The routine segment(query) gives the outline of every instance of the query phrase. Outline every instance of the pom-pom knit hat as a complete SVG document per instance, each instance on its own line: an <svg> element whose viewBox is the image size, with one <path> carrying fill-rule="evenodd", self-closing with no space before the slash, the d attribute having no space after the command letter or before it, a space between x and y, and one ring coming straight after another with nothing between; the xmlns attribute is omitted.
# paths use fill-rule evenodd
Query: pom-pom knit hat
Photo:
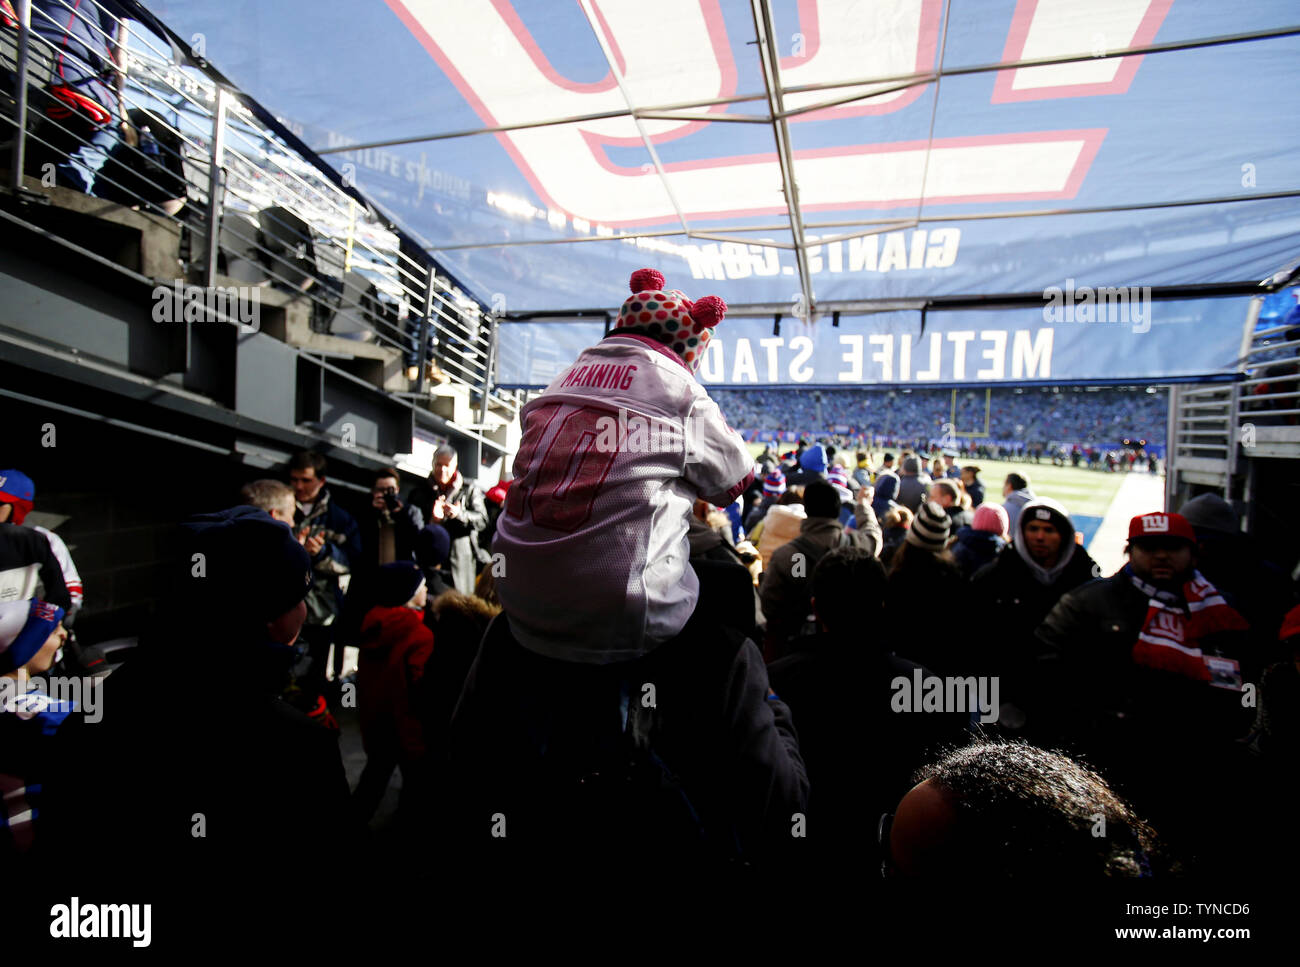
<svg viewBox="0 0 1300 967"><path fill-rule="evenodd" d="M679 356L692 372L696 371L714 328L723 318L727 307L721 298L709 295L693 302L678 290L664 290L664 275L653 269L645 268L633 273L630 280L631 297L624 302L611 334L616 334L619 329L635 329L640 333L663 344Z"/></svg>

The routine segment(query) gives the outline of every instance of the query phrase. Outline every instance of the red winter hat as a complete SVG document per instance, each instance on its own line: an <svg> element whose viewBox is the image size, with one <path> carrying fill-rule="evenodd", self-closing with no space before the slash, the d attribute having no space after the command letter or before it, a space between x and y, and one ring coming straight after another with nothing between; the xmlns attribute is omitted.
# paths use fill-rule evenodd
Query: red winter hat
<svg viewBox="0 0 1300 967"><path fill-rule="evenodd" d="M1129 523L1129 540L1151 537L1180 538L1196 543L1195 533L1190 523L1180 514L1159 512L1134 516Z"/></svg>
<svg viewBox="0 0 1300 967"><path fill-rule="evenodd" d="M665 278L657 270L646 268L634 272L629 281L633 295L622 304L614 329L636 327L677 354L693 372L697 370L704 351L711 337L713 327L725 317L726 303L717 296L706 296L692 303L680 290L664 290Z"/></svg>

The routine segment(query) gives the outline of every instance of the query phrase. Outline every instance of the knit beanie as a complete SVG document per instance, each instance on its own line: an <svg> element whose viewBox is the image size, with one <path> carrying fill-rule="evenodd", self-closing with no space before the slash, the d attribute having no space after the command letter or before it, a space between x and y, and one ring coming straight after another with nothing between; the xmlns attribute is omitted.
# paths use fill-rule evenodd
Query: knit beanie
<svg viewBox="0 0 1300 967"><path fill-rule="evenodd" d="M377 569L375 583L375 603L382 607L400 607L413 598L425 580L423 573L414 561L398 561L382 565Z"/></svg>
<svg viewBox="0 0 1300 967"><path fill-rule="evenodd" d="M185 558L177 565L185 569L185 591L190 605L198 608L197 620L213 617L235 618L237 623L268 623L292 609L306 597L313 584L311 558L287 525L272 518L262 509L240 505L220 512L197 515L182 523Z"/></svg>
<svg viewBox="0 0 1300 967"><path fill-rule="evenodd" d="M821 444L816 444L806 449L799 459L799 464L804 470L820 474L825 472L827 464L825 449Z"/></svg>
<svg viewBox="0 0 1300 967"><path fill-rule="evenodd" d="M763 492L765 496L779 496L786 491L786 479L783 473L778 469L774 469L763 478Z"/></svg>
<svg viewBox="0 0 1300 967"><path fill-rule="evenodd" d="M944 509L936 502L926 500L919 508L905 538L907 542L934 553L942 552L948 540L950 528L950 519Z"/></svg>
<svg viewBox="0 0 1300 967"><path fill-rule="evenodd" d="M984 503L974 510L972 529L997 535L1004 539L1008 539L1009 519L1004 508L997 504Z"/></svg>
<svg viewBox="0 0 1300 967"><path fill-rule="evenodd" d="M849 479L847 471L841 464L833 464L827 471L826 476L828 481L833 485L847 488L849 485Z"/></svg>
<svg viewBox="0 0 1300 967"><path fill-rule="evenodd" d="M441 523L430 523L424 527L416 537L415 548L417 559L424 568L443 568L449 563L451 540L449 533Z"/></svg>
<svg viewBox="0 0 1300 967"><path fill-rule="evenodd" d="M0 674L7 674L27 664L40 650L64 616L64 610L56 605L33 598L0 604Z"/></svg>
<svg viewBox="0 0 1300 967"><path fill-rule="evenodd" d="M21 524L33 507L34 495L34 485L31 479L16 469L0 470L0 502L12 504L13 509L9 523Z"/></svg>
<svg viewBox="0 0 1300 967"><path fill-rule="evenodd" d="M1180 509L1181 516L1197 530L1206 530L1238 535L1242 533L1236 514L1229 503L1217 494L1207 493L1188 500Z"/></svg>
<svg viewBox="0 0 1300 967"><path fill-rule="evenodd" d="M725 302L717 296L706 296L693 303L679 290L664 290L665 278L657 270L646 268L634 272L629 281L633 295L623 303L611 334L616 335L619 329L632 329L666 346L680 358L693 373L697 370L714 328L723 318L727 308Z"/></svg>

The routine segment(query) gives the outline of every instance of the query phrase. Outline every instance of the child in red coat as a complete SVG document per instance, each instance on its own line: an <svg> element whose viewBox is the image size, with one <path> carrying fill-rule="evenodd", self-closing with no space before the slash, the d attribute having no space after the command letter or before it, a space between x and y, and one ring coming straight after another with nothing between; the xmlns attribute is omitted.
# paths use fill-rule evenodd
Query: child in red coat
<svg viewBox="0 0 1300 967"><path fill-rule="evenodd" d="M421 571L413 561L386 564L378 569L375 604L362 621L357 677L358 709L367 764L352 798L360 820L367 823L385 794L394 767L402 769L403 800L409 796L426 749L422 727L412 708L411 695L433 650L433 634L422 621L428 591Z"/></svg>

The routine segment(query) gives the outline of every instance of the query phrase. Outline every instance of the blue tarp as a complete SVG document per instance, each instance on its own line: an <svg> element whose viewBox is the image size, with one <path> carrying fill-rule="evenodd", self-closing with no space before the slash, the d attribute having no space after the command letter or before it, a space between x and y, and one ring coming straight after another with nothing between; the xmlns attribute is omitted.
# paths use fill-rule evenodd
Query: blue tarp
<svg viewBox="0 0 1300 967"><path fill-rule="evenodd" d="M818 305L888 298L1039 292L1053 286L1158 286L1265 279L1299 254L1300 207L1293 198L1244 199L1300 186L1300 162L1287 100L1300 79L1300 37L1291 36L1117 58L1090 56L1119 49L1287 27L1299 19L1293 0L1109 0L1097 4L1070 0L773 0L770 6L787 111L879 91L878 96L791 117L789 131L803 221L817 240L869 231L885 219L927 219L874 235L829 242L809 249L811 286ZM711 292L734 304L790 304L800 291L793 250L749 245L761 238L788 245L792 240L771 122L727 122L719 118L768 115L766 98L682 109L689 117L631 119L626 112L764 93L751 4L742 0L662 0L650 6L625 0L360 0L338 5L292 0L154 0L148 6L185 39L201 34L207 59L317 148L418 139L326 157L416 236L486 304L506 313L617 306L631 269L653 264L692 298ZM895 81L811 91L806 87L1071 54L1091 55L1071 64L951 75L902 87ZM453 137L438 136L597 114L600 119ZM964 218L1135 205L1122 211L1028 217ZM607 240L629 231L675 233L637 241ZM1188 207L1148 206L1208 199L1243 199ZM687 238L684 229L732 239Z"/></svg>

